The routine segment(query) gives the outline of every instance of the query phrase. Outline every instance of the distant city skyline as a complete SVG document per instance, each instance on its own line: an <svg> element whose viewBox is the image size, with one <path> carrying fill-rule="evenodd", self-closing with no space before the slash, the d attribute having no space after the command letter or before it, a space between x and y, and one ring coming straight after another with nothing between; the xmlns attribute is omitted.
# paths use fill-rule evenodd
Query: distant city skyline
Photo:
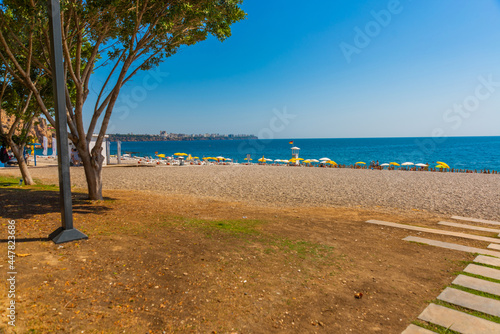
<svg viewBox="0 0 500 334"><path fill-rule="evenodd" d="M312 3L277 0L272 2L246 1L242 7L248 14L248 19L233 26L233 36L222 44L213 38L182 50L179 54L165 60L158 68L139 74L124 87L111 120L108 133L157 133L168 128L172 133L249 133L264 139L275 138L427 137L438 136L500 136L500 2L495 0L473 1L366 1L362 3L350 1L319 1ZM87 105L92 105L101 76L99 69L90 85L91 94Z"/></svg>

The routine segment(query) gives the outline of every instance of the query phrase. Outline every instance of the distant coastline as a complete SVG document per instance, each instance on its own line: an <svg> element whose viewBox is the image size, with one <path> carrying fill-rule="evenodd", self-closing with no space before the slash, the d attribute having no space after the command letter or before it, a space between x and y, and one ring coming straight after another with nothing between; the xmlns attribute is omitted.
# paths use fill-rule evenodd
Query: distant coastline
<svg viewBox="0 0 500 334"><path fill-rule="evenodd" d="M161 135L139 134L109 134L109 140L112 141L135 142L167 141L184 141L207 140L239 140L258 139L258 137L254 135L220 135L216 134L204 135L193 135L177 134Z"/></svg>

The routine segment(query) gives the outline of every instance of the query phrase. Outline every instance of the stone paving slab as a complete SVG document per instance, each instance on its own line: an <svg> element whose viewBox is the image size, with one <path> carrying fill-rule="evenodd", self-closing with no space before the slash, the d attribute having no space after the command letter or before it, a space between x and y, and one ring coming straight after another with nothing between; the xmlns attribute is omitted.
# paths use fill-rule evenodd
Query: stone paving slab
<svg viewBox="0 0 500 334"><path fill-rule="evenodd" d="M479 231L490 232L499 234L500 232L500 230L499 229L487 228L478 226L462 224L458 223L442 221L438 222L438 224L442 225L449 226L466 229L474 230Z"/></svg>
<svg viewBox="0 0 500 334"><path fill-rule="evenodd" d="M451 283L458 285L468 288L500 296L500 284L473 277L468 276L464 275L460 275Z"/></svg>
<svg viewBox="0 0 500 334"><path fill-rule="evenodd" d="M464 334L471 334L500 333L500 324L477 317L455 310L442 306L434 304L430 304L419 316L418 318L424 321L436 324L449 329L457 331Z"/></svg>
<svg viewBox="0 0 500 334"><path fill-rule="evenodd" d="M495 244L491 244L487 246L487 248L496 250L500 250L500 245Z"/></svg>
<svg viewBox="0 0 500 334"><path fill-rule="evenodd" d="M500 252L467 246L451 243L439 241L419 237L411 236L406 237L402 240L408 241L417 242L426 244L443 248L455 250L462 251L470 253L476 253L494 256L500 259Z"/></svg>
<svg viewBox="0 0 500 334"><path fill-rule="evenodd" d="M495 279L500 280L500 270L495 269L483 266L473 264L469 264L464 270L464 272L465 272L486 277Z"/></svg>
<svg viewBox="0 0 500 334"><path fill-rule="evenodd" d="M500 222L488 220L472 218L465 217L459 216L452 216L451 218L453 219L462 220L481 223L493 225L500 225Z"/></svg>
<svg viewBox="0 0 500 334"><path fill-rule="evenodd" d="M477 263L479 263L500 267L500 259L482 255L478 255L473 261Z"/></svg>
<svg viewBox="0 0 500 334"><path fill-rule="evenodd" d="M475 240L484 241L492 243L500 243L500 238L496 238L486 237L468 234L466 233L447 231L429 228L420 227L416 226L383 221L375 220L368 220L367 223L393 227L400 228L417 231L437 234L465 238Z"/></svg>
<svg viewBox="0 0 500 334"><path fill-rule="evenodd" d="M401 333L404 334L435 334L436 332L431 331L421 327L411 324Z"/></svg>
<svg viewBox="0 0 500 334"><path fill-rule="evenodd" d="M500 316L500 301L495 299L480 296L467 292L453 288L447 287L437 298L437 299L456 305L495 316Z"/></svg>

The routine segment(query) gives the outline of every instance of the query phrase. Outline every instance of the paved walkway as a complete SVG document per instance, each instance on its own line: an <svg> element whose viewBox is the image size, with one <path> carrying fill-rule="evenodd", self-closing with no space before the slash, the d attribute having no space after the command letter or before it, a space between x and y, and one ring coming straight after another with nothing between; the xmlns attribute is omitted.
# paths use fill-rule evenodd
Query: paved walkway
<svg viewBox="0 0 500 334"><path fill-rule="evenodd" d="M439 247L474 253L485 254L478 256L463 270L464 274L458 275L452 283L453 287L447 287L436 299L446 303L449 307L432 303L418 316L418 320L431 324L466 334L500 333L500 323L486 319L485 316L492 316L500 320L500 252L417 237L409 236L402 240L418 242ZM412 324L405 329L402 334L429 334L434 332ZM472 230L478 230L468 225L454 223L441 224ZM458 217L452 218L484 223L487 221L477 219ZM488 248L500 250L499 245L495 243L488 246ZM390 226L401 228L400 224L390 223ZM489 221L486 223L495 225L496 222ZM498 232L491 230L487 232Z"/></svg>

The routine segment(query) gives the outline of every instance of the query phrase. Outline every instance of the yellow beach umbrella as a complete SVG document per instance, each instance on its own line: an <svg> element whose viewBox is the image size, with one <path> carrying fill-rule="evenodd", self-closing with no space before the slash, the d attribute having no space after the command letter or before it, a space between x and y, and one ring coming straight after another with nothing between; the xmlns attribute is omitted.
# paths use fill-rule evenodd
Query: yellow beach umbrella
<svg viewBox="0 0 500 334"><path fill-rule="evenodd" d="M399 164L395 162L391 162L390 165L399 166L401 166Z"/></svg>
<svg viewBox="0 0 500 334"><path fill-rule="evenodd" d="M287 161L291 162L295 162L298 160L295 158L293 158Z"/></svg>
<svg viewBox="0 0 500 334"><path fill-rule="evenodd" d="M436 168L441 168L439 169L444 168L448 168L442 165L437 165Z"/></svg>
<svg viewBox="0 0 500 334"><path fill-rule="evenodd" d="M158 154L157 156L161 158L165 158L165 154Z"/></svg>
<svg viewBox="0 0 500 334"><path fill-rule="evenodd" d="M249 160L250 161L254 159L249 158L244 158L244 160Z"/></svg>
<svg viewBox="0 0 500 334"><path fill-rule="evenodd" d="M356 162L356 164L364 164L364 165L367 163L363 162L359 161L361 162Z"/></svg>
<svg viewBox="0 0 500 334"><path fill-rule="evenodd" d="M189 154L183 153L174 153L175 156L186 156Z"/></svg>
<svg viewBox="0 0 500 334"><path fill-rule="evenodd" d="M302 161L305 159L301 158L297 158L294 160L298 161Z"/></svg>
<svg viewBox="0 0 500 334"><path fill-rule="evenodd" d="M312 162L308 160L304 160L303 163L310 163Z"/></svg>
<svg viewBox="0 0 500 334"><path fill-rule="evenodd" d="M441 166L443 167L441 168L450 168L448 164L447 166L447 164L443 162L437 161L436 163Z"/></svg>
<svg viewBox="0 0 500 334"><path fill-rule="evenodd" d="M337 165L337 163L331 160L326 162L333 165Z"/></svg>
<svg viewBox="0 0 500 334"><path fill-rule="evenodd" d="M199 160L199 157L192 157L194 158L192 159Z"/></svg>
<svg viewBox="0 0 500 334"><path fill-rule="evenodd" d="M266 158L263 156L263 157L257 160L260 162L266 162Z"/></svg>

